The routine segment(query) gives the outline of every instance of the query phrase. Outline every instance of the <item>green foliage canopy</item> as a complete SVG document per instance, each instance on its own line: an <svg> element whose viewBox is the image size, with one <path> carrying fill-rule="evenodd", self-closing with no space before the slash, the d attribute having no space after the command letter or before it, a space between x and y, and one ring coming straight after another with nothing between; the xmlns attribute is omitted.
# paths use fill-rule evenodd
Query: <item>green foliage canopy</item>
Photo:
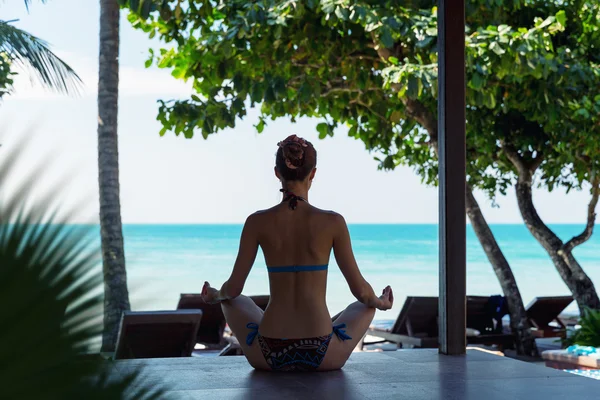
<svg viewBox="0 0 600 400"><path fill-rule="evenodd" d="M340 124L347 125L349 135L363 141L368 149L383 153L380 166L389 169L401 164L412 166L427 184L436 184L437 174L435 147L437 140L437 12L434 1L351 1L347 0L279 1L267 0L252 2L233 0L216 3L206 0L168 0L151 2L137 0L129 19L134 26L170 45L166 48L151 51L147 64L171 69L176 79L192 80L196 94L186 101L160 101L158 118L162 124L161 136L170 131L191 138L197 130L205 138L223 129L234 127L237 119L245 116L248 108L260 104L261 115L255 127L261 133L269 119L311 117L323 120L317 126L321 139L331 135ZM525 161L541 160L541 182L551 189L558 184L571 188L592 179L600 161L599 122L600 5L592 1L502 0L467 0L466 24L468 175L470 184L493 195L512 184L516 170L503 153L505 145L516 150Z"/></svg>

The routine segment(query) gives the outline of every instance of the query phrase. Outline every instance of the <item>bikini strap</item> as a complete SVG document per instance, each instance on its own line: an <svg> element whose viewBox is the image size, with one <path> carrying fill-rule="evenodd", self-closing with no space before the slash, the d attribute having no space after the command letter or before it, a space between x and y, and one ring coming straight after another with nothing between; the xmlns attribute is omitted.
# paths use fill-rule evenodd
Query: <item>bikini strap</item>
<svg viewBox="0 0 600 400"><path fill-rule="evenodd" d="M344 323L333 326L333 331L339 339L343 341L347 340L352 339L349 335L347 335L344 328L346 328L346 325L347 324Z"/></svg>
<svg viewBox="0 0 600 400"><path fill-rule="evenodd" d="M297 196L293 193L292 192L285 189L280 189L280 192L284 193L283 203L284 202L289 201L289 207L291 210L295 210L297 206L298 201L302 201L305 202L307 201L303 197Z"/></svg>
<svg viewBox="0 0 600 400"><path fill-rule="evenodd" d="M254 323L249 323L245 326L252 331L247 335L246 342L248 346L252 345L253 342L255 338L258 334L258 328L259 328L258 324Z"/></svg>

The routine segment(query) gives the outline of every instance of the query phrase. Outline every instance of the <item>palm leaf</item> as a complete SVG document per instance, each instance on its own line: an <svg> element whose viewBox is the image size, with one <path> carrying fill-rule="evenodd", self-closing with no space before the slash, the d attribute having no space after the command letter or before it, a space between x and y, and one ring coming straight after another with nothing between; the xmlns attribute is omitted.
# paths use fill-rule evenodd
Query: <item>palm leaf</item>
<svg viewBox="0 0 600 400"><path fill-rule="evenodd" d="M24 0L26 9L28 10L26 11L29 11L29 7L32 1L30 0ZM46 4L46 0L40 0L40 2L44 4L45 2Z"/></svg>
<svg viewBox="0 0 600 400"><path fill-rule="evenodd" d="M581 317L580 322L581 328L576 334L575 343L579 345L585 346L600 347L600 310L596 310L588 308L585 308Z"/></svg>
<svg viewBox="0 0 600 400"><path fill-rule="evenodd" d="M56 193L51 193L35 202L30 202L30 191L42 175L35 171L11 194L1 192L19 160L20 148L7 154L4 146L0 156L0 305L0 320L2 324L0 331L0 383L2 398L29 399L152 399L162 397L162 391L140 386L138 371L121 378L110 373L115 369L111 362L89 352L102 331L102 275L94 225L67 225L69 213L61 219L56 217Z"/></svg>
<svg viewBox="0 0 600 400"><path fill-rule="evenodd" d="M10 59L12 63L22 68L33 70L43 84L47 87L56 91L66 93L77 93L81 87L82 81L73 69L51 51L48 44L44 41L27 32L17 28L6 21L0 21L0 53L5 53Z"/></svg>

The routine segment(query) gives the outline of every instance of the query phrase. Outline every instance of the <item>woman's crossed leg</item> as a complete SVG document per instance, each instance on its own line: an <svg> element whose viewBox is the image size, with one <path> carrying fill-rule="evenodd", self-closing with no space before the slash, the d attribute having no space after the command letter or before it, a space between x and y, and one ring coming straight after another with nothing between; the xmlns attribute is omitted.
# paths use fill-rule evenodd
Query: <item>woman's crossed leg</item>
<svg viewBox="0 0 600 400"><path fill-rule="evenodd" d="M235 335L247 359L251 366L257 369L270 369L256 340L249 346L246 341L249 334L253 334L257 330L246 327L250 322L260 326L264 312L252 299L243 295L241 295L235 298L221 302L221 306L227 322L230 328Z"/></svg>

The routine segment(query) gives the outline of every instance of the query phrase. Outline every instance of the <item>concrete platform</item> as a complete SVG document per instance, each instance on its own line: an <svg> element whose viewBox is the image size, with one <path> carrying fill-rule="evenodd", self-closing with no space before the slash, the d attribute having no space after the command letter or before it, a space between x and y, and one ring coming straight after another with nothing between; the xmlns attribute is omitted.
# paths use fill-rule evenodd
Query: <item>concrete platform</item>
<svg viewBox="0 0 600 400"><path fill-rule="evenodd" d="M179 399L225 400L234 399L341 399L356 400L373 399L381 400L388 399L443 400L484 399L488 400L503 399L552 399L579 400L600 398L600 381L475 350L469 350L466 356L454 357L438 355L437 350L424 349L383 352L355 352L341 371L317 373L272 373L253 370L242 357L149 359L145 360L125 360L115 362L115 374L122 374L143 367L141 383L166 387L172 398Z"/></svg>

